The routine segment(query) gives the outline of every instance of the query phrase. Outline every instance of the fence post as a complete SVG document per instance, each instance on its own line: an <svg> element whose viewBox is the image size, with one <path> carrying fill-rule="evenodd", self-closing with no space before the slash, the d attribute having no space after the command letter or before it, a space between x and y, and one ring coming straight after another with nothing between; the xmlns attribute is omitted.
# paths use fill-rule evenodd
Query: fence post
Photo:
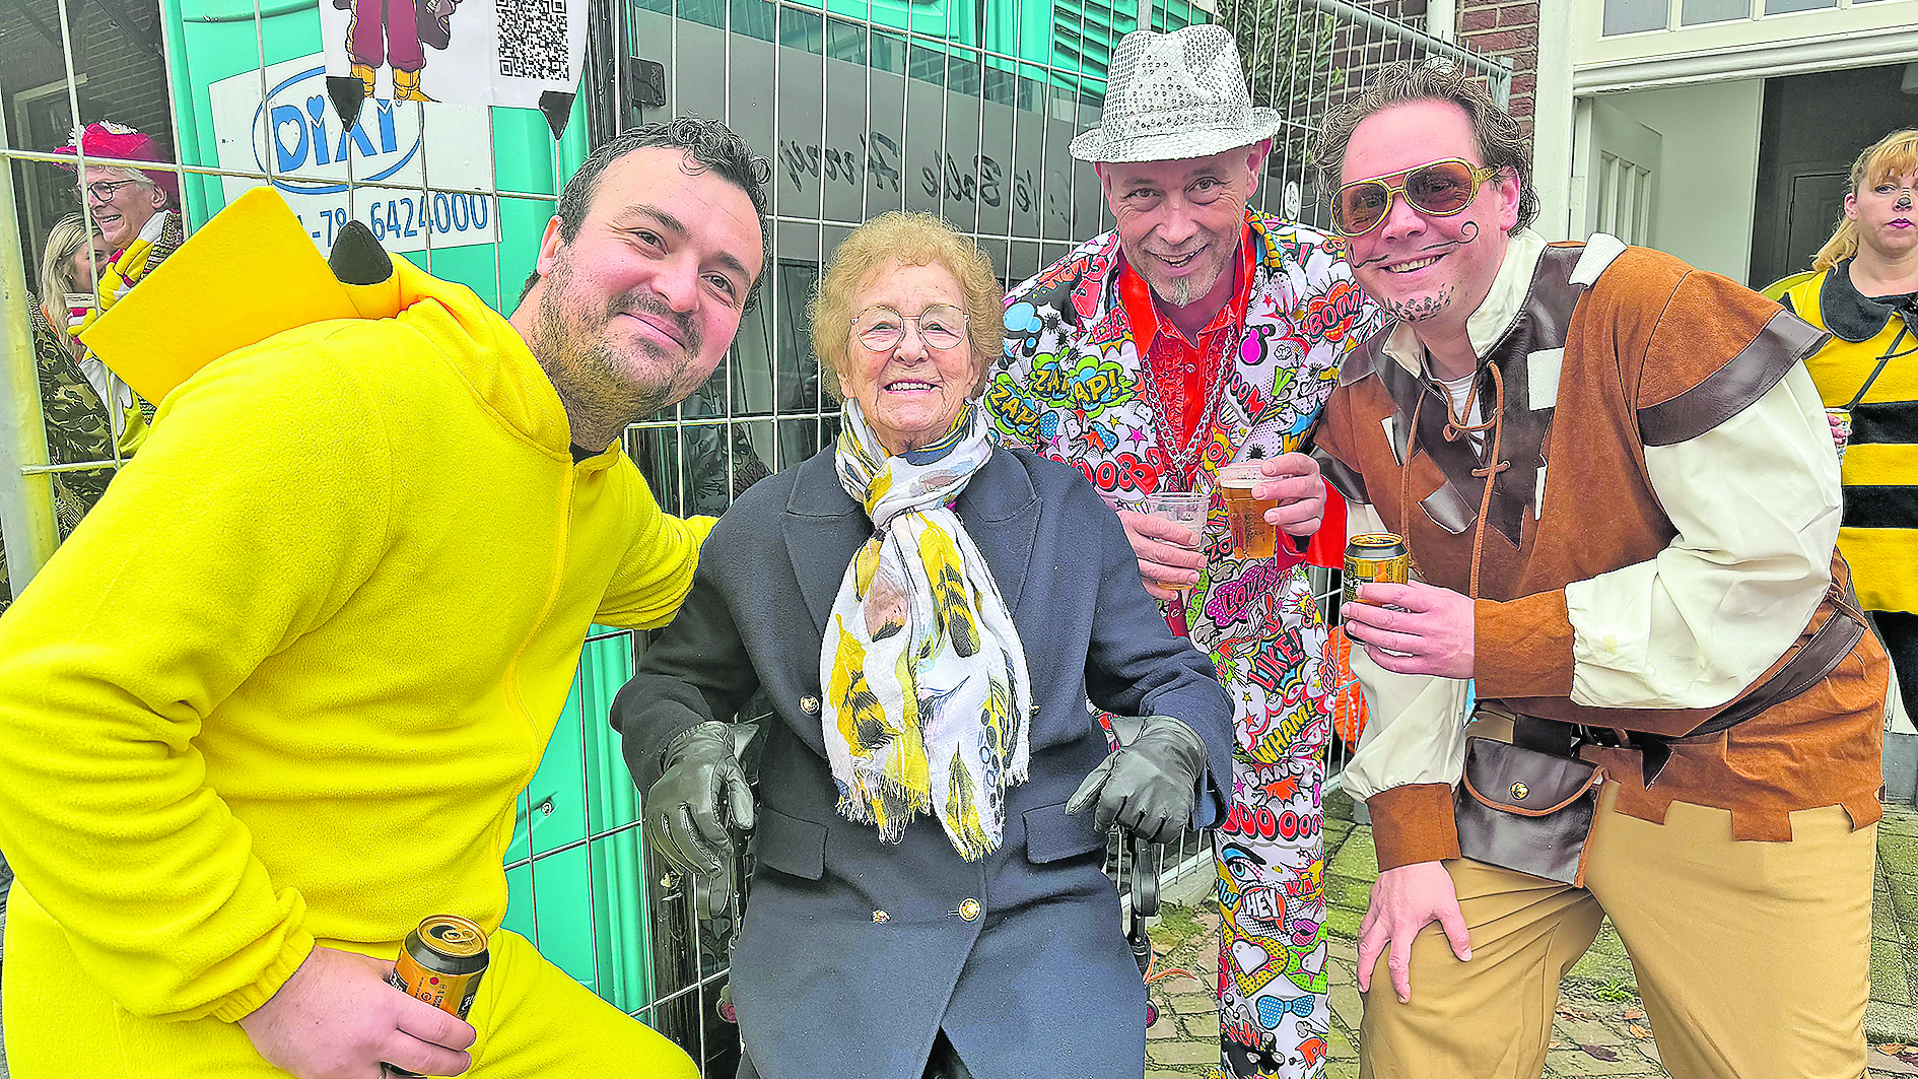
<svg viewBox="0 0 1918 1079"><path fill-rule="evenodd" d="M57 543L50 473L27 470L49 463L28 305L39 301L27 288L24 255L11 160L0 161L0 274L0 311L5 311L4 351L0 351L0 534L4 534L6 562L12 591L17 596L53 553ZM4 111L0 111L0 147L12 148Z"/></svg>

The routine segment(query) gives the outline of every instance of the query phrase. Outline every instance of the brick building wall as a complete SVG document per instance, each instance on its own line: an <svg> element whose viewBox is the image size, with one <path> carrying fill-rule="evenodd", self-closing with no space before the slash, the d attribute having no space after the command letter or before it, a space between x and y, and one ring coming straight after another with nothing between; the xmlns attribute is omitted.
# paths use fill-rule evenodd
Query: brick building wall
<svg viewBox="0 0 1918 1079"><path fill-rule="evenodd" d="M1538 66L1539 0L1457 0L1457 41L1461 45L1491 57L1509 59L1513 72L1509 110L1520 122L1528 136L1532 133L1537 70Z"/></svg>
<svg viewBox="0 0 1918 1079"><path fill-rule="evenodd" d="M75 71L86 78L79 91L85 119L109 118L133 125L170 143L170 109L160 45L159 10L156 0L108 0L127 25L116 22L103 3L69 4L67 9L80 15L71 35ZM61 44L43 30L58 34L58 6L51 4L0 5L0 93L8 102L10 127L17 115L11 108L16 94L66 78Z"/></svg>
<svg viewBox="0 0 1918 1079"><path fill-rule="evenodd" d="M109 119L135 127L155 137L168 155L172 147L171 111L162 50L158 0L94 0L66 5L75 22L70 34L75 72L84 77L77 90L84 121ZM72 126L65 87L66 70L56 4L33 2L0 5L0 108L4 106L10 146L45 151L67 144ZM41 246L51 225L63 214L78 209L71 193L75 177L52 164L25 164L15 167L19 189L18 222L28 268L29 286L34 288ZM57 83L63 85L51 94L25 99L23 95Z"/></svg>

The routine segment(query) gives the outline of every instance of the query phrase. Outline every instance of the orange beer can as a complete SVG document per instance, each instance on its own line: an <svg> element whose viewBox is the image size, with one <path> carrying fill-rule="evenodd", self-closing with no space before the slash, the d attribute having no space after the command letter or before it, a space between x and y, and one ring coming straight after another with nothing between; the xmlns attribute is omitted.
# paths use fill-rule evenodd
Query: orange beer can
<svg viewBox="0 0 1918 1079"><path fill-rule="evenodd" d="M1359 586L1370 583L1408 583L1410 567L1409 553L1403 539L1397 533L1363 533L1351 538L1345 553L1341 604L1360 602L1357 593Z"/></svg>
<svg viewBox="0 0 1918 1079"><path fill-rule="evenodd" d="M468 1015L489 962L485 930L470 920L456 915L436 915L423 919L417 928L408 934L387 981L397 989L464 1020ZM386 1069L397 1076L418 1076L389 1064Z"/></svg>

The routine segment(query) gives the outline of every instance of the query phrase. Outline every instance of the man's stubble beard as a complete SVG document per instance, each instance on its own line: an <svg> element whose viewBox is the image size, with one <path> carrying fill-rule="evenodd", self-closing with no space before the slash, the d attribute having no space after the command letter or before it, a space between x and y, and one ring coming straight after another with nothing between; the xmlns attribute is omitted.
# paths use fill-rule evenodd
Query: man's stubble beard
<svg viewBox="0 0 1918 1079"><path fill-rule="evenodd" d="M1171 306L1183 308L1191 304L1193 289L1189 278L1177 278L1167 283L1166 289L1162 296Z"/></svg>
<svg viewBox="0 0 1918 1079"><path fill-rule="evenodd" d="M693 362L693 356L669 357L652 342L641 339L634 345L673 371L662 383L639 385L622 373L622 358L604 337L616 312L636 308L647 309L647 304L623 298L600 313L596 328L589 313L566 306L572 268L563 262L540 301L533 342L535 355L571 411L595 424L620 428L659 412L677 400L674 391L682 371Z"/></svg>

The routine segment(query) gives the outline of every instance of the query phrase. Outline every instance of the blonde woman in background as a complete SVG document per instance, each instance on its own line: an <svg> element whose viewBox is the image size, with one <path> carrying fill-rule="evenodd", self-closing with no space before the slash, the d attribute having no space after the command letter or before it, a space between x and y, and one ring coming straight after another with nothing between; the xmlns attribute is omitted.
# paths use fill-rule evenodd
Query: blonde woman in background
<svg viewBox="0 0 1918 1079"><path fill-rule="evenodd" d="M114 456L109 416L93 378L88 377L83 366L85 350L66 330L71 316L67 294L93 294L96 268L105 267L105 241L97 229L90 236L81 213L64 216L51 230L40 261L40 303L30 310L50 463L63 464L110 461ZM63 536L101 496L111 475L111 468L58 474L73 498L70 505L58 498Z"/></svg>
<svg viewBox="0 0 1918 1079"><path fill-rule="evenodd" d="M49 327L65 330L76 313L67 301L68 294L85 294L90 297L95 293L98 270L110 262L111 248L96 226L90 241L82 214L72 213L58 221L50 232L40 260L39 313ZM67 350L77 359L85 348L63 331L60 335Z"/></svg>
<svg viewBox="0 0 1918 1079"><path fill-rule="evenodd" d="M70 314L65 297L69 293L92 293L95 267L104 264L104 241L96 230L90 240L81 214L63 217L51 230L40 259L39 302L28 306L50 463L57 465L112 461L113 447L107 411L79 363L84 350L65 330ZM113 471L110 463L100 469L54 473L53 489L59 534L63 540L102 495ZM0 541L0 612L11 603L12 594L5 567L4 546Z"/></svg>
<svg viewBox="0 0 1918 1079"><path fill-rule="evenodd" d="M1918 237L1918 128L1894 131L1860 153L1850 172L1843 211L1833 236L1816 256L1813 271L1777 283L1765 292L1833 337L1806 363L1827 407L1850 409L1849 439L1834 419L1834 438L1846 451L1841 465L1845 504L1838 545L1852 567L1860 604L1870 614L1892 658L1895 678L1891 706L1895 729L1911 732L1910 716L1918 705L1918 566L1911 557L1918 534Z"/></svg>

